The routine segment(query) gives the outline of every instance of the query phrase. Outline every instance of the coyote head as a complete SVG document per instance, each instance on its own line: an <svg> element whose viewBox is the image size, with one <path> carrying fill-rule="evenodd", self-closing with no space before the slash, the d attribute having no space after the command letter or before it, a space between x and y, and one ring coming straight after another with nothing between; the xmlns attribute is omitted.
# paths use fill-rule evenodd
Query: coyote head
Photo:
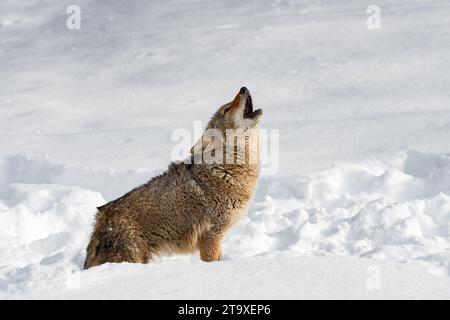
<svg viewBox="0 0 450 320"><path fill-rule="evenodd" d="M262 109L253 110L253 106L252 97L249 91L246 87L242 87L234 99L234 100L222 106L214 115L208 124L207 129L217 129L224 132L228 129L241 129L246 130L255 128L259 122L262 115Z"/></svg>
<svg viewBox="0 0 450 320"><path fill-rule="evenodd" d="M202 156L204 160L206 155L214 157L214 163L219 163L225 161L221 163L229 163L226 160L234 159L234 163L239 162L247 163L250 161L248 155L257 155L258 151L257 142L258 134L258 125L262 115L262 109L253 110L253 105L252 98L249 91L246 87L242 87L239 91L234 100L220 107L209 122L203 135L190 151L194 157Z"/></svg>

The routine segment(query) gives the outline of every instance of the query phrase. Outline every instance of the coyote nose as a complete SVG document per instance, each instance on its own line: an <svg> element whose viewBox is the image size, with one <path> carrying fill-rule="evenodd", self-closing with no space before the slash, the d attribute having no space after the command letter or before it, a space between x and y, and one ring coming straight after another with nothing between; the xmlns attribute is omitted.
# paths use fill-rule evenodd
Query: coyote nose
<svg viewBox="0 0 450 320"><path fill-rule="evenodd" d="M240 94L244 94L249 93L249 91L246 87L242 87L239 92Z"/></svg>

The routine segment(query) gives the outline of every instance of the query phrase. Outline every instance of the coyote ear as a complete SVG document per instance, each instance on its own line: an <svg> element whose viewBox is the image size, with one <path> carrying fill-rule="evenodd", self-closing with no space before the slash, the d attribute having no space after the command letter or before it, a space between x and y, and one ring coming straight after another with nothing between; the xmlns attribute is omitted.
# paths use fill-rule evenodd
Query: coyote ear
<svg viewBox="0 0 450 320"><path fill-rule="evenodd" d="M196 156L194 155L202 154L203 152L203 137L202 135L199 139L191 149L190 151L191 155Z"/></svg>
<svg viewBox="0 0 450 320"><path fill-rule="evenodd" d="M223 109L221 113L223 114L221 115L224 115L232 109L233 105L231 103L229 106L224 109Z"/></svg>
<svg viewBox="0 0 450 320"><path fill-rule="evenodd" d="M220 142L217 136L212 137L211 135L203 134L191 149L190 152L194 157L205 153L210 153L214 150L216 150L220 143Z"/></svg>

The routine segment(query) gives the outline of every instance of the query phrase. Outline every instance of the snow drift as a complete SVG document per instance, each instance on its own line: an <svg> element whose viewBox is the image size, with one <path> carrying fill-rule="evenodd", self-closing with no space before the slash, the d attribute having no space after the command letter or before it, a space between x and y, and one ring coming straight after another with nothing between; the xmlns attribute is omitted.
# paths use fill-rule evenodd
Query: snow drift
<svg viewBox="0 0 450 320"><path fill-rule="evenodd" d="M359 163L337 164L327 170L304 176L269 178L262 178L249 214L230 233L223 245L225 263L252 257L298 260L288 260L308 274L307 268L298 257L319 256L346 256L381 259L400 262L413 262L432 273L448 278L450 255L450 156L406 152L386 160L370 160ZM38 296L42 289L48 297L45 287L37 284L47 283L50 289L56 282L65 284L59 290L71 288L71 279L84 276L85 271L81 271L87 243L97 206L128 190L130 185L141 183L152 176L149 172L108 172L62 166L45 159L18 156L4 160L1 172L0 227L1 264L0 269L0 296ZM196 260L193 256L181 257L161 257L167 260ZM170 265L175 273L186 265ZM95 281L95 277L87 276L85 284ZM111 272L117 277L119 271L113 268ZM103 267L102 275L107 276ZM70 296L70 291L63 291Z"/></svg>

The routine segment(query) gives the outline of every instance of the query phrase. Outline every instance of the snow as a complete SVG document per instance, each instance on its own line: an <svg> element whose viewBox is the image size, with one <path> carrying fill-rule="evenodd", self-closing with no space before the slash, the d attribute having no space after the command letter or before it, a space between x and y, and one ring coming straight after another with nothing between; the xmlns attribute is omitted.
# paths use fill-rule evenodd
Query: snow
<svg viewBox="0 0 450 320"><path fill-rule="evenodd" d="M58 257L42 266L19 270L15 277L22 280L21 286L9 286L6 297L11 298L33 298L38 297L44 299L208 299L294 299L448 299L450 292L450 281L424 274L416 265L401 265L386 261L371 262L367 259L344 257L318 257L306 256L299 258L278 257L274 258L256 257L252 259L238 259L224 261L220 263L205 264L199 261L183 260L163 260L150 265L108 264L83 272L78 272L62 268L64 258ZM35 272L36 282L23 281ZM371 276L380 276L379 287L376 280L372 283ZM49 273L50 266L59 272Z"/></svg>
<svg viewBox="0 0 450 320"><path fill-rule="evenodd" d="M327 1L133 1L124 5L122 1L77 0L82 16L81 30L66 29L66 1L4 0L0 3L0 282L0 298L149 298L153 299L228 298L264 299L337 298L450 298L450 85L449 4L441 1L376 1L381 8L382 27L379 31L366 29L366 8L373 3L353 0L344 3ZM205 265L195 256L164 256L151 265L109 264L82 272L85 250L97 207L140 184L166 168L174 145L170 134L179 127L192 131L196 120L205 123L218 106L228 101L243 84L251 90L256 106L264 108L263 129L280 129L279 173L261 177L257 193L247 216L233 229L223 243L224 261ZM379 288L371 288L372 271L379 275Z"/></svg>
<svg viewBox="0 0 450 320"><path fill-rule="evenodd" d="M231 232L223 244L223 261L211 264L201 263L197 256L160 257L153 265L138 266L130 264L108 265L82 272L86 244L91 231L96 208L105 203L103 193L114 197L122 182L125 190L131 185L138 184L147 173L137 172L108 172L63 166L41 158L15 157L6 161L0 174L3 182L0 204L0 243L2 250L0 273L0 298L181 298L262 298L365 298L448 298L450 294L449 264L450 230L450 156L411 152L400 154L389 161L371 160L359 163L338 164L329 169L302 176L262 178L250 212ZM372 265L379 269L381 288L372 289L367 285ZM212 281L224 289L219 291L210 287Z"/></svg>

